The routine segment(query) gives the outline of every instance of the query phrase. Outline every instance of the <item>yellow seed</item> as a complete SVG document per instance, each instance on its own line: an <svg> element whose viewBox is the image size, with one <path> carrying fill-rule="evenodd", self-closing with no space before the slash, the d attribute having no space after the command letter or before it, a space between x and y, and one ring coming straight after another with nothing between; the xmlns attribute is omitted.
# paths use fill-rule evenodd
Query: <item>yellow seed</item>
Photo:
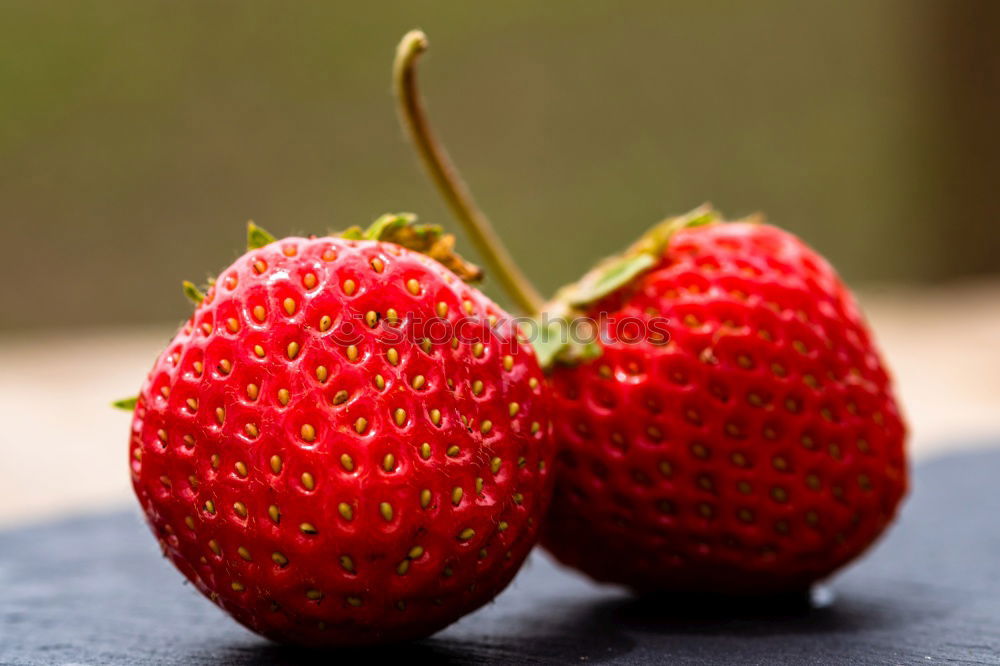
<svg viewBox="0 0 1000 666"><path fill-rule="evenodd" d="M294 359L297 355L300 349L299 343L293 341L288 344L287 349L287 356L290 360Z"/></svg>
<svg viewBox="0 0 1000 666"><path fill-rule="evenodd" d="M523 501L523 494L519 493L515 493L512 497L513 501L517 504L520 505Z"/></svg>
<svg viewBox="0 0 1000 666"><path fill-rule="evenodd" d="M276 523L280 523L280 511L276 505L270 505L268 508L268 513L271 519Z"/></svg>
<svg viewBox="0 0 1000 666"><path fill-rule="evenodd" d="M380 374L376 374L375 379L375 383L376 387L380 390L384 389L386 384L384 377Z"/></svg>
<svg viewBox="0 0 1000 666"><path fill-rule="evenodd" d="M441 411L435 408L430 411L430 418L432 422L435 426L440 424L441 420Z"/></svg>
<svg viewBox="0 0 1000 666"><path fill-rule="evenodd" d="M272 455L270 459L270 466L272 470L275 474L280 474L282 467L282 459L277 455Z"/></svg>
<svg viewBox="0 0 1000 666"><path fill-rule="evenodd" d="M349 454L343 453L340 458L340 462L343 467L346 471L350 472L354 470L354 464L353 460Z"/></svg>
<svg viewBox="0 0 1000 666"><path fill-rule="evenodd" d="M353 520L353 511L351 506L346 503L341 502L338 506L338 510L340 514L344 519L349 520Z"/></svg>
<svg viewBox="0 0 1000 666"><path fill-rule="evenodd" d="M363 417L359 417L355 423L355 429L358 434L363 434L366 430L368 425L368 421Z"/></svg>
<svg viewBox="0 0 1000 666"><path fill-rule="evenodd" d="M273 562L279 566L283 567L287 565L288 561L287 557L280 552L276 551L272 553L271 558Z"/></svg>
<svg viewBox="0 0 1000 666"><path fill-rule="evenodd" d="M415 390L420 390L425 385L426 381L424 375L418 375L413 378L411 385Z"/></svg>
<svg viewBox="0 0 1000 666"><path fill-rule="evenodd" d="M459 533L458 538L463 541L467 541L472 538L475 534L475 530L471 528L465 528Z"/></svg>
<svg viewBox="0 0 1000 666"><path fill-rule="evenodd" d="M260 345L258 344L254 346L253 350L256 356L262 358L265 356L265 349Z"/></svg>
<svg viewBox="0 0 1000 666"><path fill-rule="evenodd" d="M290 394L288 389L282 388L277 393L278 398L279 402L283 405L287 405L290 399Z"/></svg>
<svg viewBox="0 0 1000 666"><path fill-rule="evenodd" d="M217 454L213 454L210 459L211 466L217 470L221 463L221 457Z"/></svg>
<svg viewBox="0 0 1000 666"><path fill-rule="evenodd" d="M228 360L224 359L219 362L218 366L222 374L229 374L232 369L232 363Z"/></svg>
<svg viewBox="0 0 1000 666"><path fill-rule="evenodd" d="M417 559L421 557L424 552L424 548L420 546L413 546L408 553L407 557L410 559Z"/></svg>
<svg viewBox="0 0 1000 666"><path fill-rule="evenodd" d="M367 324L370 328L374 328L378 322L378 314L374 311L368 311L365 315L365 320Z"/></svg>
<svg viewBox="0 0 1000 666"><path fill-rule="evenodd" d="M498 530L500 531L504 531L509 528L509 524L505 521L500 521L498 524Z"/></svg>
<svg viewBox="0 0 1000 666"><path fill-rule="evenodd" d="M500 470L502 463L501 457L494 457L491 461L491 470L494 475Z"/></svg>
<svg viewBox="0 0 1000 666"><path fill-rule="evenodd" d="M237 581L235 581L231 583L231 587L234 591L239 592L241 592L245 590L245 586L241 583Z"/></svg>
<svg viewBox="0 0 1000 666"><path fill-rule="evenodd" d="M387 522L392 520L393 516L393 509L391 505L387 502L382 502L379 506L379 510L382 517Z"/></svg>
<svg viewBox="0 0 1000 666"><path fill-rule="evenodd" d="M374 257L370 262L371 267L375 272L380 273L384 270L384 262L378 257Z"/></svg>
<svg viewBox="0 0 1000 666"><path fill-rule="evenodd" d="M429 443L425 442L420 445L419 455L424 459L429 459L431 452L431 448Z"/></svg>
<svg viewBox="0 0 1000 666"><path fill-rule="evenodd" d="M452 503L457 506L461 502L464 492L462 488L457 486L453 488L451 497L452 499Z"/></svg>
<svg viewBox="0 0 1000 666"><path fill-rule="evenodd" d="M193 411L196 411L198 407L198 400L194 398L188 398L186 401L187 406Z"/></svg>
<svg viewBox="0 0 1000 666"><path fill-rule="evenodd" d="M221 549L217 541L212 538L208 543L209 547L212 551L217 556L221 554Z"/></svg>
<svg viewBox="0 0 1000 666"><path fill-rule="evenodd" d="M484 345L480 342L475 342L472 348L472 352L474 357L478 358L482 356L484 352Z"/></svg>
<svg viewBox="0 0 1000 666"><path fill-rule="evenodd" d="M245 463L241 461L237 461L234 466L236 471L239 476L244 477L248 476L248 469Z"/></svg>
<svg viewBox="0 0 1000 666"><path fill-rule="evenodd" d="M346 353L348 360L352 362L358 359L359 353L358 349L355 345L351 345L347 347Z"/></svg>
<svg viewBox="0 0 1000 666"><path fill-rule="evenodd" d="M486 434L490 432L492 428L492 423L489 419L482 422L480 429L482 433Z"/></svg>
<svg viewBox="0 0 1000 666"><path fill-rule="evenodd" d="M406 419L406 412L401 408L397 408L394 412L393 417L395 422L397 426L401 426L405 423Z"/></svg>
<svg viewBox="0 0 1000 666"><path fill-rule="evenodd" d="M303 424L300 429L300 434L303 439L308 442L314 441L316 436L316 431L314 427L310 424Z"/></svg>
<svg viewBox="0 0 1000 666"><path fill-rule="evenodd" d="M237 319L231 317L227 319L227 326L228 330L235 333L239 330L239 323Z"/></svg>
<svg viewBox="0 0 1000 666"><path fill-rule="evenodd" d="M244 547L240 546L237 552L241 558L247 561L251 561L251 556L248 550Z"/></svg>
<svg viewBox="0 0 1000 666"><path fill-rule="evenodd" d="M346 598L347 603L353 607L358 607L362 605L362 600L358 597L350 596Z"/></svg>
<svg viewBox="0 0 1000 666"><path fill-rule="evenodd" d="M252 383L247 385L246 390L247 395L250 400L256 400L259 394L259 387L255 384Z"/></svg>
<svg viewBox="0 0 1000 666"><path fill-rule="evenodd" d="M258 305L253 308L253 315L256 320L263 322L266 318L266 310L262 305Z"/></svg>
<svg viewBox="0 0 1000 666"><path fill-rule="evenodd" d="M319 325L319 330L322 332L328 331L332 324L332 320L330 316L326 315L323 315L320 320Z"/></svg>
<svg viewBox="0 0 1000 666"><path fill-rule="evenodd" d="M540 423L536 421L537 422L532 422L531 426L530 427L531 434L536 434L540 431L541 427Z"/></svg>
<svg viewBox="0 0 1000 666"><path fill-rule="evenodd" d="M390 348L387 352L387 358L391 365L395 366L398 365L399 360L399 356L398 351L394 348Z"/></svg>
<svg viewBox="0 0 1000 666"><path fill-rule="evenodd" d="M483 489L484 485L484 481L482 477L477 477L475 481L476 490L477 494L482 494Z"/></svg>
<svg viewBox="0 0 1000 666"><path fill-rule="evenodd" d="M390 325L395 325L399 320L398 312L393 308L388 308L386 312L386 318Z"/></svg>
<svg viewBox="0 0 1000 666"><path fill-rule="evenodd" d="M503 358L503 366L506 371L510 371L513 367L514 360L511 355L505 355Z"/></svg>
<svg viewBox="0 0 1000 666"><path fill-rule="evenodd" d="M447 315L448 311L448 306L445 302L441 301L437 303L436 310L439 317L443 318Z"/></svg>
<svg viewBox="0 0 1000 666"><path fill-rule="evenodd" d="M316 368L315 374L318 381L322 383L326 381L328 377L328 369L324 366L321 365Z"/></svg>
<svg viewBox="0 0 1000 666"><path fill-rule="evenodd" d="M311 289L315 287L317 283L317 279L314 273L307 273L303 278L303 284L307 289Z"/></svg>
<svg viewBox="0 0 1000 666"><path fill-rule="evenodd" d="M475 380L472 385L472 390L474 395L478 396L483 392L484 388L484 383L480 380Z"/></svg>
<svg viewBox="0 0 1000 666"><path fill-rule="evenodd" d="M245 425L245 430L246 434L252 438L258 437L259 432L258 428L255 424L249 423Z"/></svg>
<svg viewBox="0 0 1000 666"><path fill-rule="evenodd" d="M301 532L308 534L317 534L318 532L315 526L307 522L302 522L299 527Z"/></svg>
<svg viewBox="0 0 1000 666"><path fill-rule="evenodd" d="M207 513L214 515L216 512L215 505L212 500L207 500L204 505L204 508Z"/></svg>
<svg viewBox="0 0 1000 666"><path fill-rule="evenodd" d="M410 565L409 560L403 560L398 564L396 571L398 575L405 575L408 570Z"/></svg>
<svg viewBox="0 0 1000 666"><path fill-rule="evenodd" d="M514 401L509 404L509 416L512 417L516 416L520 409L520 405Z"/></svg>
<svg viewBox="0 0 1000 666"><path fill-rule="evenodd" d="M353 561L351 557L346 555L342 555L339 559L341 566L346 570L353 573L355 571Z"/></svg>
<svg viewBox="0 0 1000 666"><path fill-rule="evenodd" d="M383 469L387 472L392 472L395 468L395 459L394 455L390 453L385 456L383 460Z"/></svg>
<svg viewBox="0 0 1000 666"><path fill-rule="evenodd" d="M233 506L234 511L238 516L243 517L247 517L247 509L244 503L240 502L235 502Z"/></svg>
<svg viewBox="0 0 1000 666"><path fill-rule="evenodd" d="M430 504L432 496L430 489L423 489L420 494L420 504L422 508L426 509Z"/></svg>
<svg viewBox="0 0 1000 666"><path fill-rule="evenodd" d="M267 264L261 259L257 259L253 264L254 270L259 274L264 272L267 268Z"/></svg>
<svg viewBox="0 0 1000 666"><path fill-rule="evenodd" d="M311 473L306 472L301 475L301 480L303 485L306 489L312 491L315 487L315 480Z"/></svg>
<svg viewBox="0 0 1000 666"><path fill-rule="evenodd" d="M414 295L418 295L420 292L420 286L419 282L415 279L412 278L407 281L406 285L409 292Z"/></svg>
<svg viewBox="0 0 1000 666"><path fill-rule="evenodd" d="M315 589L311 589L306 591L306 597L310 600L318 600L322 599L323 595L321 591Z"/></svg>
<svg viewBox="0 0 1000 666"><path fill-rule="evenodd" d="M296 309L296 305L295 301L291 298L285 298L283 301L283 307L287 314L290 315L294 314Z"/></svg>
<svg viewBox="0 0 1000 666"><path fill-rule="evenodd" d="M195 528L194 519L190 516L186 516L184 519L185 524L189 529L194 530Z"/></svg>
<svg viewBox="0 0 1000 666"><path fill-rule="evenodd" d="M343 282L342 287L346 295L350 296L355 292L356 284L352 279L348 279Z"/></svg>
<svg viewBox="0 0 1000 666"><path fill-rule="evenodd" d="M201 375L204 367L202 362L198 361L194 361L193 363L193 367L197 375Z"/></svg>
<svg viewBox="0 0 1000 666"><path fill-rule="evenodd" d="M471 315L473 313L474 309L473 303L469 300L464 300L462 305L466 313Z"/></svg>
<svg viewBox="0 0 1000 666"><path fill-rule="evenodd" d="M450 457L457 457L460 453L460 447L453 444L446 450L446 455Z"/></svg>
<svg viewBox="0 0 1000 666"><path fill-rule="evenodd" d="M529 379L529 384L530 388L535 389L537 389L539 385L537 378L533 377Z"/></svg>

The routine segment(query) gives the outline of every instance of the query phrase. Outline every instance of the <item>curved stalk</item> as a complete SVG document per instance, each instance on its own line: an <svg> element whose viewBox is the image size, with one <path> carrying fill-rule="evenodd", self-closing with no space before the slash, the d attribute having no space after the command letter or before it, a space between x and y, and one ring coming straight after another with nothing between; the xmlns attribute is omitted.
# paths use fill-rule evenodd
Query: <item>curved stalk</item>
<svg viewBox="0 0 1000 666"><path fill-rule="evenodd" d="M404 36L397 48L393 71L393 83L400 118L426 170L450 209L469 235L478 252L506 293L525 314L535 314L541 311L544 302L541 296L517 266L487 218L477 206L471 194L429 125L417 85L416 65L419 58L429 45L423 31L413 30Z"/></svg>

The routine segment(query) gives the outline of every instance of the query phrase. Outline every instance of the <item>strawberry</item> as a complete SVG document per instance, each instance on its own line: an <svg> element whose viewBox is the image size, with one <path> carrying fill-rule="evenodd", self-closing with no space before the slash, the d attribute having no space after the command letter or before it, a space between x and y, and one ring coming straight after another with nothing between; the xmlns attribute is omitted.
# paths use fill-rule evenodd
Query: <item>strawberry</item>
<svg viewBox="0 0 1000 666"><path fill-rule="evenodd" d="M549 348L567 363L555 362L552 373L558 485L542 542L559 559L598 580L625 584L639 591L676 590L730 594L792 592L826 576L865 550L890 522L906 488L905 430L887 374L854 299L828 263L796 237L772 226L751 222L719 223L708 209L658 226L621 257L610 260L558 295L553 305L559 315L603 321L596 349Z"/></svg>
<svg viewBox="0 0 1000 666"><path fill-rule="evenodd" d="M429 635L489 601L509 583L534 543L550 491L551 450L547 399L539 365L506 313L442 264L471 277L475 272L449 252L453 239L401 216L381 218L366 234L354 229L343 237L274 239L251 224L251 249L222 272L204 296L190 284L186 290L200 303L152 368L136 402L130 441L130 466L134 490L166 557L204 594L248 628L276 640L309 645L373 644Z"/></svg>
<svg viewBox="0 0 1000 666"><path fill-rule="evenodd" d="M396 57L395 81L401 119L436 186L511 294L527 313L544 311L535 344L542 366L550 370L557 456L556 491L541 541L559 559L601 581L627 584L641 592L686 591L728 594L778 594L799 591L862 553L890 523L906 488L905 429L889 378L852 295L826 261L791 234L755 221L724 223L707 207L657 225L622 255L604 261L546 306L518 271L431 130L416 85L416 62L428 42L417 30L403 38Z"/></svg>

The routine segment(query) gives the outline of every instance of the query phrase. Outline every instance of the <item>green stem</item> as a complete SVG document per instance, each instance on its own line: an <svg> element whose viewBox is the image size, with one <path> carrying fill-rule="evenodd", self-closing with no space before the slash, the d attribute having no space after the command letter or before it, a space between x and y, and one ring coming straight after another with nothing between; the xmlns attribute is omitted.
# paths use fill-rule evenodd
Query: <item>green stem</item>
<svg viewBox="0 0 1000 666"><path fill-rule="evenodd" d="M393 69L393 80L400 118L424 166L452 212L464 228L494 277L499 281L507 294L525 314L539 313L545 301L517 266L487 218L477 206L472 196L429 125L417 86L416 63L429 44L423 31L413 30L405 35L398 46Z"/></svg>

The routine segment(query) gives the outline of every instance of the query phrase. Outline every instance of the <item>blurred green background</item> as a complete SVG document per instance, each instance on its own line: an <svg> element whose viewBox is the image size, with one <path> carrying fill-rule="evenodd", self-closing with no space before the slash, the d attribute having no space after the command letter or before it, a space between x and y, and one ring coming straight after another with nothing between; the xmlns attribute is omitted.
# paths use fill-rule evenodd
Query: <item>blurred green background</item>
<svg viewBox="0 0 1000 666"><path fill-rule="evenodd" d="M239 255L247 218L279 234L321 232L369 221L384 211L412 210L426 221L450 221L397 127L390 89L390 64L397 38L413 26L426 29L433 45L421 68L432 119L471 186L530 276L548 293L661 217L710 201L732 217L760 210L818 247L854 282L939 282L1000 270L1000 3L993 0L843 0L834 3L779 0L736 2L509 0L505 2L257 2L6 0L0 6L0 222L4 243L0 329L177 320L190 311L180 292L181 279L203 280Z"/></svg>

